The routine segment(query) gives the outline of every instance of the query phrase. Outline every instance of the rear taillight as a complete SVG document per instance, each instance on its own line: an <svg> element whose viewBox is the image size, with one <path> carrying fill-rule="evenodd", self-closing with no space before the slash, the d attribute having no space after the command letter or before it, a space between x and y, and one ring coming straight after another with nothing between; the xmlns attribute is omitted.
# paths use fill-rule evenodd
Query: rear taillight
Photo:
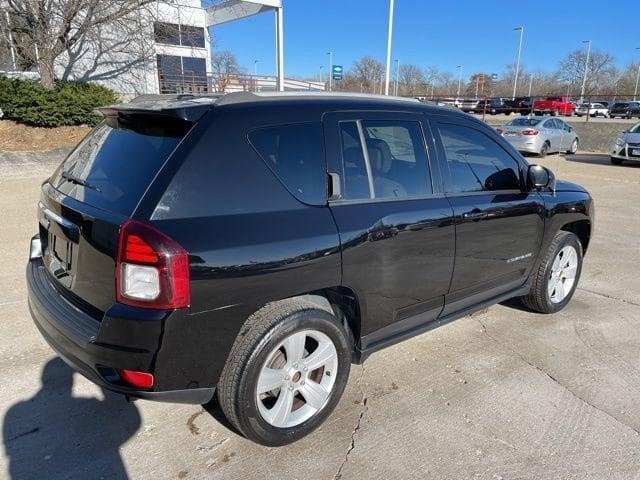
<svg viewBox="0 0 640 480"><path fill-rule="evenodd" d="M535 136L539 134L539 131L535 129L526 129L521 132L521 134L527 136Z"/></svg>
<svg viewBox="0 0 640 480"><path fill-rule="evenodd" d="M154 377L151 373L132 370L124 369L116 369L119 375L123 382L131 386L139 388L148 389L153 387L154 381Z"/></svg>
<svg viewBox="0 0 640 480"><path fill-rule="evenodd" d="M118 302L139 307L159 309L175 309L190 307L190 291L188 254L179 244L161 232L146 224L133 220L127 220L120 229L116 266L116 296Z"/></svg>

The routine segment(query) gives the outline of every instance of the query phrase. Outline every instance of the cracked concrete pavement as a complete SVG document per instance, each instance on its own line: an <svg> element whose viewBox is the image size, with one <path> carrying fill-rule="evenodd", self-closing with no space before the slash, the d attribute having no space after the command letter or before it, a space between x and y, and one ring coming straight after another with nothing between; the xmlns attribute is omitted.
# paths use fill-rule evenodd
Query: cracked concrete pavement
<svg viewBox="0 0 640 480"><path fill-rule="evenodd" d="M344 397L329 420L312 435L295 444L273 450L250 443L226 428L217 409L137 401L132 404L101 390L60 363L32 325L25 302L24 268L29 238L34 232L39 184L63 152L51 154L0 155L0 198L4 215L0 235L4 265L0 278L4 288L0 294L0 415L3 425L3 447L0 459L0 478L102 478L391 479L640 479L640 243L640 165L611 166L605 156L587 155L530 160L550 166L559 178L580 182L590 190L596 201L596 231L588 253L579 290L566 310L551 316L531 314L512 301L459 320L373 355L363 366L354 366Z"/></svg>

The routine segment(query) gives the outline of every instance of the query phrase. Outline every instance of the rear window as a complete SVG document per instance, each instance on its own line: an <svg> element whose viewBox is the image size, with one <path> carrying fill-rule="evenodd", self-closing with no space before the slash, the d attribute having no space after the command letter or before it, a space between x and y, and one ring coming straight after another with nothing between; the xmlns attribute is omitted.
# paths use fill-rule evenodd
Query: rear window
<svg viewBox="0 0 640 480"><path fill-rule="evenodd" d="M130 215L156 174L184 136L184 130L174 128L170 131L156 124L150 129L114 128L103 122L81 142L54 173L50 180L51 184L62 193L93 206L113 212Z"/></svg>
<svg viewBox="0 0 640 480"><path fill-rule="evenodd" d="M629 104L625 103L615 103L613 107L614 108L627 108Z"/></svg>
<svg viewBox="0 0 640 480"><path fill-rule="evenodd" d="M299 200L308 204L317 205L324 204L326 200L327 177L323 151L323 137L322 128L319 123L308 123L277 126L258 129L249 133L249 141L267 165L278 177L292 194Z"/></svg>
<svg viewBox="0 0 640 480"><path fill-rule="evenodd" d="M540 119L532 118L517 118L508 123L507 125L512 126L535 126L539 124L540 123Z"/></svg>

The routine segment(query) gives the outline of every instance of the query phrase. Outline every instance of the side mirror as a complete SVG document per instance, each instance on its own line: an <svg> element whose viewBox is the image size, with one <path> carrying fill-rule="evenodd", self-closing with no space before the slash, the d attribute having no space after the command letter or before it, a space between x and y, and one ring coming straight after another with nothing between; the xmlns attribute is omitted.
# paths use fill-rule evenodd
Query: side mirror
<svg viewBox="0 0 640 480"><path fill-rule="evenodd" d="M555 177L551 171L545 167L538 165L530 165L528 171L527 179L529 188L537 190L549 189L553 190L555 183Z"/></svg>

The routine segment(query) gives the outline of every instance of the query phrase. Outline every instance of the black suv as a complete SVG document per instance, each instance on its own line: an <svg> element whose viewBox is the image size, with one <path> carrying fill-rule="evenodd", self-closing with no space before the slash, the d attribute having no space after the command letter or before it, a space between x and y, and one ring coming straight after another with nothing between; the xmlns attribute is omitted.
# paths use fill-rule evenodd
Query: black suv
<svg viewBox="0 0 640 480"><path fill-rule="evenodd" d="M548 169L531 165L508 143L482 122L454 110L425 105L417 101L353 95L256 94L240 93L216 98L172 97L139 101L102 109L106 120L88 135L42 186L39 207L39 234L32 239L27 272L30 311L43 336L66 362L100 386L135 398L204 404L216 398L228 419L245 436L264 445L282 445L301 438L319 425L339 402L352 362L359 363L373 352L497 302L520 296L533 311L552 313L564 308L574 293L592 230L593 204L589 194L578 185L556 181Z"/></svg>
<svg viewBox="0 0 640 480"><path fill-rule="evenodd" d="M640 102L630 101L632 102L619 102L614 104L609 113L611 118L614 118L618 117L632 119L630 118L636 117L640 118Z"/></svg>

